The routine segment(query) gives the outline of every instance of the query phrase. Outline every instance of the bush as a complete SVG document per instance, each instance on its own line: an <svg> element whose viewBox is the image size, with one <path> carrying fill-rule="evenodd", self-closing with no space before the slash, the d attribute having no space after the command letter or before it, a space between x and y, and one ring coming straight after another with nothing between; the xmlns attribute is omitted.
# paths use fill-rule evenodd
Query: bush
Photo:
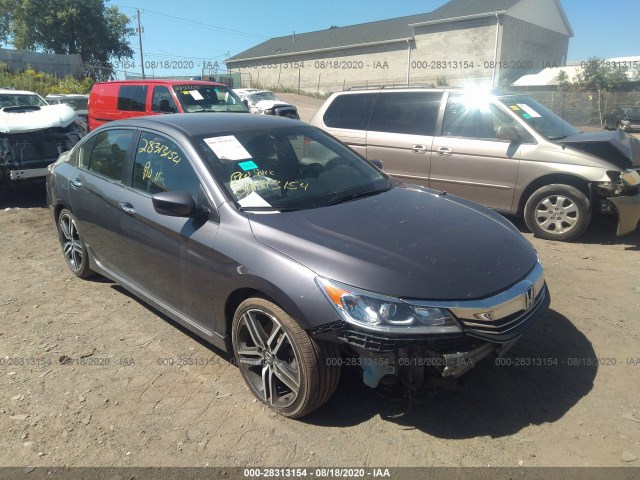
<svg viewBox="0 0 640 480"><path fill-rule="evenodd" d="M18 90L24 90L33 91L43 96L50 94L64 94L75 93L84 94L89 93L95 80L87 77L80 80L70 76L61 78L54 75L42 72L38 72L28 67L22 72L10 72L6 64L0 63L0 87L5 88L14 88Z"/></svg>

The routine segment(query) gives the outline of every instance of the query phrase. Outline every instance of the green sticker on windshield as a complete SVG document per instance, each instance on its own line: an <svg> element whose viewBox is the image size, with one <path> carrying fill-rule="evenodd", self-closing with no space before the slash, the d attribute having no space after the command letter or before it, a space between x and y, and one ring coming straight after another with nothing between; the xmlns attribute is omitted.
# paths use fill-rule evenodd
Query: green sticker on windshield
<svg viewBox="0 0 640 480"><path fill-rule="evenodd" d="M238 164L242 170L246 171L251 170L259 168L258 167L256 163L252 161L246 161Z"/></svg>
<svg viewBox="0 0 640 480"><path fill-rule="evenodd" d="M532 117L532 116L526 113L522 114L522 117L525 119L531 119Z"/></svg>

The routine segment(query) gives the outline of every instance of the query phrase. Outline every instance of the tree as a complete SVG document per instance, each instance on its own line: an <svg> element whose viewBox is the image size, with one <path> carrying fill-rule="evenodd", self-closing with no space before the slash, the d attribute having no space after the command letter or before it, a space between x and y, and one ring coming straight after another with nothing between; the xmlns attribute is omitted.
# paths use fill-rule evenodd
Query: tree
<svg viewBox="0 0 640 480"><path fill-rule="evenodd" d="M110 72L112 68L111 59L121 60L133 57L133 51L129 45L127 38L135 33L129 25L129 18L124 14L120 13L117 7L107 7L104 0L0 0L0 39L10 37L16 49L61 54L79 54L85 63L106 67ZM9 29L1 30L6 25Z"/></svg>
<svg viewBox="0 0 640 480"><path fill-rule="evenodd" d="M593 97L594 106L594 110L597 110L597 116L601 126L603 123L604 112L606 109L606 93L616 89L629 80L624 70L597 57L590 57L581 72L576 75L576 80L575 85L579 91L597 92L597 98ZM604 105L602 99L605 95L605 100Z"/></svg>
<svg viewBox="0 0 640 480"><path fill-rule="evenodd" d="M595 91L602 90L609 91L614 90L629 80L624 69L618 68L615 64L611 64L597 57L591 57L586 63L581 72L576 75L576 83L579 89L586 91Z"/></svg>

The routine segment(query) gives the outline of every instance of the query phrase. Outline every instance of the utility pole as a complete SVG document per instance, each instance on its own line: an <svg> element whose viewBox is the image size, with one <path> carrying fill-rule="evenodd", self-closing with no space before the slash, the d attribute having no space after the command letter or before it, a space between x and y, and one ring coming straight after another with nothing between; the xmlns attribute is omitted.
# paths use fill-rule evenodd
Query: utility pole
<svg viewBox="0 0 640 480"><path fill-rule="evenodd" d="M138 26L137 31L139 39L140 54L140 58L142 73L142 78L145 79L144 62L143 57L142 40L141 36L142 32L142 29L140 23L140 10L137 10L137 22Z"/></svg>

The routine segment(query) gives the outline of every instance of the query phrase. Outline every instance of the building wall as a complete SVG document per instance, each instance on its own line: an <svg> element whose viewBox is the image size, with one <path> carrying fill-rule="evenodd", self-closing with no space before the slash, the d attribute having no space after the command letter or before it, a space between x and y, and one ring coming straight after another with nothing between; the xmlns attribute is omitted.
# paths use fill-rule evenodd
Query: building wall
<svg viewBox="0 0 640 480"><path fill-rule="evenodd" d="M540 70L550 63L563 63L568 47L568 37L509 17L501 16L499 26L496 17L490 17L415 27L414 41L337 50L243 62L233 62L230 66L233 73L240 73L243 87L256 86L324 94L354 86L389 84L406 84L408 79L411 84L445 83L449 85L464 85L469 83L491 85L495 74L495 85L504 80L512 81L527 73Z"/></svg>
<svg viewBox="0 0 640 480"><path fill-rule="evenodd" d="M53 74L62 77L68 75L77 76L81 76L83 72L83 65L80 55L49 54L34 52L19 51L8 49L0 49L0 62L7 64L8 68L13 71L23 70L29 68L42 72Z"/></svg>
<svg viewBox="0 0 640 480"><path fill-rule="evenodd" d="M326 93L357 85L406 83L406 71L408 52L408 42L395 43L366 47L345 49L261 60L233 63L232 73L240 70L243 87L257 86L287 88L296 90L300 84L301 91Z"/></svg>
<svg viewBox="0 0 640 480"><path fill-rule="evenodd" d="M424 26L415 28L416 50L412 56L411 69L411 82L434 82L439 77L451 85L462 85L468 82L481 83L486 83L491 81L493 70L493 63L496 40L496 19L491 17L455 22L451 22Z"/></svg>
<svg viewBox="0 0 640 480"><path fill-rule="evenodd" d="M507 16L504 20L504 33L501 46L500 81L510 83L524 75L539 72L547 67L558 67L566 65L569 37L565 35Z"/></svg>

